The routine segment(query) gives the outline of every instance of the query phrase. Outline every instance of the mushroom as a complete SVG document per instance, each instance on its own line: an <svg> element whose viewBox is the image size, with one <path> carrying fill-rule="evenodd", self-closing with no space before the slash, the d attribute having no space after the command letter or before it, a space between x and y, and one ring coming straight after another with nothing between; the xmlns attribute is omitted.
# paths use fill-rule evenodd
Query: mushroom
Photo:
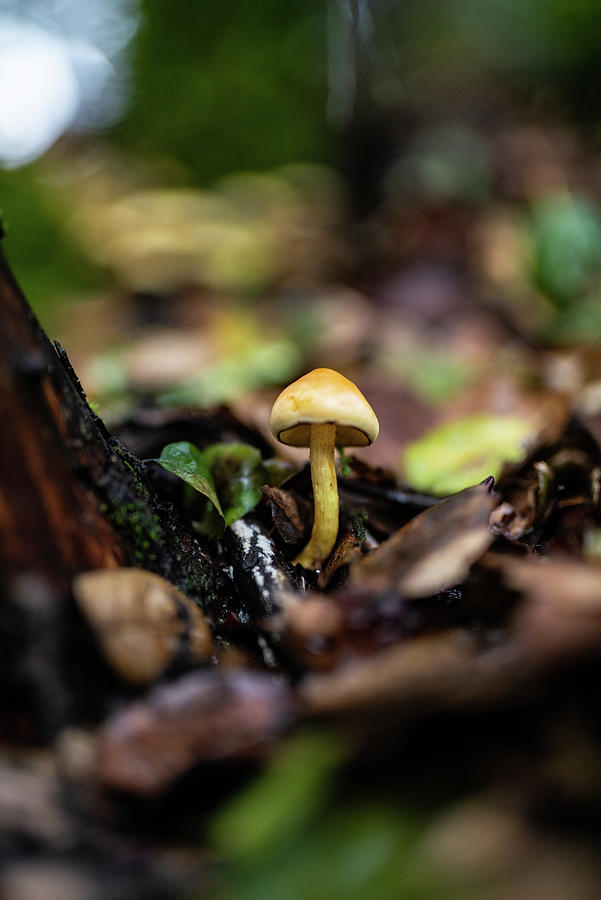
<svg viewBox="0 0 601 900"><path fill-rule="evenodd" d="M332 550L338 533L339 507L334 447L367 446L377 439L379 428L378 421L372 409L356 386L341 374L328 368L318 368L305 375L284 389L276 399L270 417L270 428L275 437L284 444L301 447L309 445L314 502L314 522L310 541L293 562L309 569L319 569Z"/></svg>

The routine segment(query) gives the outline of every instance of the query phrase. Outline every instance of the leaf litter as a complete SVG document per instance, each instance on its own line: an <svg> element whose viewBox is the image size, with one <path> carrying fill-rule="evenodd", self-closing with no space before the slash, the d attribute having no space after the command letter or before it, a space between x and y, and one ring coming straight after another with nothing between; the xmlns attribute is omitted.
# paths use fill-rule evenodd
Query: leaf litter
<svg viewBox="0 0 601 900"><path fill-rule="evenodd" d="M586 558L587 535L598 523L598 446L584 426L571 421L554 439L532 447L526 460L508 465L496 484L491 478L442 499L408 490L379 468L350 459L350 473L341 479L341 531L334 551L320 573L299 572L290 562L312 523L307 469L292 471L282 487L271 487L260 450L240 444L218 444L184 454L192 479L198 478L197 453L221 498L222 510L237 510L227 528L216 530L207 545L229 569L237 600L228 617L212 624L214 653L205 640L202 665L192 623L200 614L185 596L155 576L133 570L110 570L77 577L72 590L103 654L121 684L113 683L91 721L75 721L61 733L55 749L63 789L103 804L110 828L118 809L141 801L174 809L176 822L192 811L181 786L214 780L209 808L218 808L234 770L245 784L253 771L264 773L216 818L211 838L217 851L236 859L254 859L259 850L241 836L242 824L268 803L283 832L270 831L259 852L269 860L288 832L303 844L303 829L314 827L323 801L315 793L305 807L295 796L293 763L280 772L279 754L293 748L308 728L337 748L333 756L324 744L324 774L320 776L319 748L308 762L326 794L342 779L352 797L347 767L368 765L376 742L386 771L404 733L408 749L416 741L428 760L431 750L423 740L448 741L457 777L467 776L470 754L463 760L450 735L458 728L470 742L482 717L498 716L501 724L529 709L536 718L548 692L562 672L581 697L573 714L588 736L581 719L592 701L587 673L601 652L601 565ZM438 869L447 870L445 819L434 816L431 826L416 828L412 855L434 855ZM558 751L555 773L569 802L590 804L573 784L571 726L559 718L566 749ZM484 784L500 790L496 771L502 752L517 752L521 742L516 731L483 757L491 770ZM60 800L39 800L35 792L22 801L71 829ZM503 810L510 835L527 826L520 812L505 796ZM489 820L490 841L504 820L484 798L473 808ZM197 516L189 500L171 480L162 489ZM546 859L547 850L532 830L533 852ZM358 800L357 825L369 814ZM571 695L564 683L558 710ZM532 792L532 803L541 802L543 787ZM55 842L54 832L41 831L43 841ZM15 833L21 827L13 817L6 826ZM382 833L401 827L393 817ZM484 734L498 734L488 718ZM279 812L272 796L283 791ZM557 720L547 712L546 729ZM73 690L86 695L84 683Z"/></svg>
<svg viewBox="0 0 601 900"><path fill-rule="evenodd" d="M23 692L22 673L35 670L35 685L49 684L51 665L65 682L66 708L53 744L40 736L33 716L5 723L4 789L3 848L33 844L41 848L48 884L56 884L65 858L80 895L96 896L94 884L113 873L126 897L174 894L191 871L196 892L221 897L335 896L349 871L354 879L347 896L411 896L468 896L481 879L494 881L486 896L591 897L600 872L595 847L601 820L598 682L601 656L599 346L563 346L596 299L568 304L568 292L584 288L565 281L555 204L535 204L531 230L535 279L558 309L553 314L523 286L524 274L503 266L497 236L520 238L507 210L494 204L469 222L464 210L414 203L397 220L388 209L377 212L366 234L379 276L354 272L354 321L344 322L347 304L303 344L303 364L331 364L360 370L366 393L388 420L380 441L360 458L344 459L339 540L320 573L302 572L291 563L312 525L312 502L306 453L275 461L263 406L273 386L301 364L274 309L299 310L297 294L256 299L258 315L270 326L266 350L238 346L175 390L166 371L162 407L143 396L158 386L142 367L125 384L143 397L114 429L140 459L158 459L167 445L187 445L185 466L145 464L150 481L192 523L228 587L228 608L203 613L214 645L196 653L190 598L169 588L158 618L136 588L135 608L119 601L118 569L94 586L96 613L91 613L76 580L59 658L35 655L48 636L32 614L18 620L19 647L26 647L7 692ZM170 334L183 338L197 316L235 326L233 307L223 296L179 292ZM513 179L513 198L527 199L526 175L510 156L537 136L503 133L497 145L503 179ZM335 284L299 290L318 323L342 289ZM16 759L12 749L25 731L41 747ZM13 859L5 883L16 897L25 877ZM233 409L189 409L199 399L231 402ZM475 301L478 276L501 301ZM450 436L470 437L458 458L449 453ZM560 341L552 351L539 346L544 327ZM446 231L455 236L438 258L433 250ZM457 247L474 250L470 270ZM141 870L137 891L124 876ZM598 264L587 249L583 259L592 272ZM92 845L95 865L80 863ZM119 662L106 644L121 645ZM204 346L220 345L208 332Z"/></svg>

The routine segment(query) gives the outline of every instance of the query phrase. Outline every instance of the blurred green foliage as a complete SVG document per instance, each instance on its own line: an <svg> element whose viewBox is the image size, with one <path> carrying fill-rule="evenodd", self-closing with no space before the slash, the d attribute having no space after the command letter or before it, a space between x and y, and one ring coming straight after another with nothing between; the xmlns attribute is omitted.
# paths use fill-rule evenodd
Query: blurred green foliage
<svg viewBox="0 0 601 900"><path fill-rule="evenodd" d="M156 0L142 0L142 24L133 46L135 82L132 109L114 135L122 144L145 156L170 156L186 167L194 183L205 184L226 173L258 168L263 169L298 160L322 161L327 154L328 139L325 119L326 65L325 5L317 0L304 0L299 4L289 4L274 0L227 0L218 4L192 3L184 5Z"/></svg>
<svg viewBox="0 0 601 900"><path fill-rule="evenodd" d="M437 0L435 16L430 5L414 0L381 4L375 13L375 37L380 48L388 47L389 71L399 71L404 83L403 102L412 106L430 107L452 96L455 106L480 91L487 82L511 88L523 96L532 91L539 92L536 99L539 104L550 101L563 106L565 112L580 115L600 110L598 91L595 87L601 70L601 18L596 0L531 0L527 4L516 0L490 0L485 5L479 0ZM455 94L460 88L464 96Z"/></svg>
<svg viewBox="0 0 601 900"><path fill-rule="evenodd" d="M0 170L0 219L5 232L3 248L17 276L22 290L44 323L58 298L71 297L75 292L88 290L103 281L100 273L71 240L66 225L68 214L56 193L40 178L35 166L29 166L17 172Z"/></svg>
<svg viewBox="0 0 601 900"><path fill-rule="evenodd" d="M268 853L278 841L305 827L327 801L333 787L332 779L334 773L346 755L343 741L333 733L305 732L287 741L266 771L241 794L237 795L223 811L219 812L212 825L213 841L222 853L230 857L245 858L260 853Z"/></svg>
<svg viewBox="0 0 601 900"><path fill-rule="evenodd" d="M473 130L456 123L446 123L427 127L418 133L409 152L392 166L386 178L386 190L388 195L399 200L418 199L452 202L463 202L469 205L481 204L490 197L492 185L492 173L486 145Z"/></svg>
<svg viewBox="0 0 601 900"><path fill-rule="evenodd" d="M439 0L434 16L429 6L415 1L329 5L313 0L287 5L278 1L228 0L220 4L180 4L140 0L140 26L126 52L130 60L130 103L122 120L101 136L106 146L130 153L136 170L131 188L145 165L144 187L159 183L205 185L232 173L269 170L290 162L315 161L344 165L363 142L376 162L358 175L364 178L386 178L391 195L401 202L409 196L478 203L493 198L495 172L485 144L469 126L474 113L486 132L486 117L477 112L489 92L494 116L500 95L508 105L526 102L573 118L591 134L596 134L601 108L597 86L601 70L601 21L596 0L530 0L493 0L484 7L478 0ZM64 227L68 216L57 184L51 189L42 168L34 165L18 171L0 172L0 205L7 230L6 248L19 280L42 318L58 297L105 283L105 274L86 259ZM574 270L588 271L594 246L579 252L559 271L547 225L535 210L533 227L537 244L536 278L542 291L567 309ZM219 253L212 257L214 279L237 281L231 258L246 257L246 268L261 287L269 273L269 253L259 253L256 230L233 226ZM327 114L337 80L356 92L345 119ZM564 208L568 238L574 238L574 216ZM377 163L390 152L387 171L379 171ZM377 143L384 133L392 144L384 148ZM589 323L595 309L585 309L584 321ZM353 11L365 17L353 26ZM342 130L331 127L335 118Z"/></svg>
<svg viewBox="0 0 601 900"><path fill-rule="evenodd" d="M404 348L402 353L389 353L383 356L381 362L383 370L388 377L409 385L418 396L428 403L434 405L441 405L449 401L476 378L476 372L467 362L436 346L431 347L425 346L416 348Z"/></svg>
<svg viewBox="0 0 601 900"><path fill-rule="evenodd" d="M426 814L392 796L367 798L358 796L341 804L335 802L337 773L347 754L342 737L329 732L305 732L290 738L261 776L217 815L212 827L213 846L226 862L221 869L217 883L210 895L214 900L282 900L362 900L371 896L383 900L409 897L413 900L443 900L449 888L436 872L430 871L415 851L426 821Z"/></svg>
<svg viewBox="0 0 601 900"><path fill-rule="evenodd" d="M408 446L403 455L403 466L407 482L417 489L431 492L440 496L452 494L481 481L490 475L497 477L500 473L504 463L520 460L525 454L525 441L532 435L533 424L518 416L478 414L444 423L434 428L421 438Z"/></svg>
<svg viewBox="0 0 601 900"><path fill-rule="evenodd" d="M268 385L284 383L296 372L300 361L300 351L291 341L267 339L262 343L253 344L235 356L226 356L204 367L200 372L161 394L158 401L166 406L191 404L208 407L220 403L227 403L247 391Z"/></svg>
<svg viewBox="0 0 601 900"><path fill-rule="evenodd" d="M566 192L545 196L533 204L531 219L531 233L533 248L532 275L536 285L560 310L564 310L592 291L599 291L601 287L601 214L598 207L590 200L574 197Z"/></svg>

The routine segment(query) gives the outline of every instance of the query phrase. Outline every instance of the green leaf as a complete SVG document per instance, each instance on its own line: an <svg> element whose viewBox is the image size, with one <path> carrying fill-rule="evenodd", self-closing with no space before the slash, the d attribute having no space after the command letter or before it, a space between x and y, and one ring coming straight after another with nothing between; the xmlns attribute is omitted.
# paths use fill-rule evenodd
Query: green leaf
<svg viewBox="0 0 601 900"><path fill-rule="evenodd" d="M195 516L196 527L201 533L213 538L221 536L227 527L253 509L262 497L261 487L266 484L276 485L299 470L273 460L265 464L257 447L242 443L218 443L201 450L191 443L183 441L167 445L156 462L180 477L189 485L206 497L207 501Z"/></svg>
<svg viewBox="0 0 601 900"><path fill-rule="evenodd" d="M217 537L223 534L226 524L220 501L216 492L210 466L205 455L192 443L184 441L169 444L164 447L157 462L165 469L173 473L206 497L212 506L213 513L208 530L204 532L212 536Z"/></svg>
<svg viewBox="0 0 601 900"><path fill-rule="evenodd" d="M415 900L437 900L451 896L468 896L460 885L449 884L420 857L419 842L432 813L395 794L370 797L355 793L350 800L340 801L338 776L349 753L344 735L333 732L306 731L287 738L261 775L214 816L210 830L212 845L222 862L219 881L209 896L214 900L325 900L332 897L342 900L363 900L367 898L411 898Z"/></svg>
<svg viewBox="0 0 601 900"><path fill-rule="evenodd" d="M601 275L601 215L599 209L589 200L571 196L567 193L559 193L545 197L533 205L531 220L531 236L533 248L532 276L536 285L559 310L566 310L597 286Z"/></svg>
<svg viewBox="0 0 601 900"><path fill-rule="evenodd" d="M259 450L253 446L241 443L213 444L205 450L203 455L212 477L221 502L226 526L228 526L254 508L262 497L261 487L268 482L268 475Z"/></svg>
<svg viewBox="0 0 601 900"><path fill-rule="evenodd" d="M498 476L504 463L520 460L525 454L525 442L533 432L532 424L525 419L515 416L475 415L445 423L433 429L406 449L403 456L403 465L406 479L415 488L442 496L455 493L482 480L489 475Z"/></svg>
<svg viewBox="0 0 601 900"><path fill-rule="evenodd" d="M270 850L279 842L287 840L313 819L327 801L333 774L346 755L344 743L336 733L305 732L290 738L272 761L268 769L243 792L236 797L217 816L213 823L212 834L215 845L224 855L251 858L256 854Z"/></svg>

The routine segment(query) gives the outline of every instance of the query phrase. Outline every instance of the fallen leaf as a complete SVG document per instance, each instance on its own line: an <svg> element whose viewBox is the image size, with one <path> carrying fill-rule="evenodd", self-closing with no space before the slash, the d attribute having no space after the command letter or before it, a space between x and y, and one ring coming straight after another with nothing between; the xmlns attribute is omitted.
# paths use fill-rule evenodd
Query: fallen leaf
<svg viewBox="0 0 601 900"><path fill-rule="evenodd" d="M319 574L318 579L318 587L321 589L325 588L333 576L341 567L355 563L362 556L362 548L364 544L356 535L349 533L344 535L338 543Z"/></svg>
<svg viewBox="0 0 601 900"><path fill-rule="evenodd" d="M510 474L504 481L504 489L503 493L506 498L491 514L490 523L495 532L510 541L531 544L536 541L546 520L556 506L556 477L554 471L545 460L539 460L522 468L512 484Z"/></svg>
<svg viewBox="0 0 601 900"><path fill-rule="evenodd" d="M157 686L144 698L120 710L107 720L98 733L96 775L105 786L137 794L155 794L167 788L171 783L198 763L234 757L256 755L290 722L294 714L294 706L289 688L283 681L264 674L229 670L221 672L212 669L188 674L171 683Z"/></svg>
<svg viewBox="0 0 601 900"><path fill-rule="evenodd" d="M513 558L495 558L502 569L505 583L512 588L519 590L534 598L562 608L576 615L596 615L601 617L601 566L589 564L563 556L554 559L544 558L540 559L534 558L517 559Z"/></svg>
<svg viewBox="0 0 601 900"><path fill-rule="evenodd" d="M312 508L310 503L294 492L266 485L261 488L263 493L268 499L274 524L281 538L288 544L298 544L305 536L312 524Z"/></svg>
<svg viewBox="0 0 601 900"><path fill-rule="evenodd" d="M505 585L522 594L521 602L517 604L511 623L512 642L531 664L541 669L597 651L601 648L601 567L562 557L556 559L529 557L519 559L490 553L483 558L482 565L498 572Z"/></svg>
<svg viewBox="0 0 601 900"><path fill-rule="evenodd" d="M403 463L406 477L410 484L421 490L429 491L443 496L460 490L490 474L498 478L504 463L520 460L526 455L525 444L537 431L529 419L505 415L474 415L465 418L443 423L409 446L404 452Z"/></svg>
<svg viewBox="0 0 601 900"><path fill-rule="evenodd" d="M336 714L358 712L369 715L379 708L393 706L420 713L451 705L490 703L511 691L518 676L520 681L530 675L532 666L526 665L521 648L508 645L481 650L475 638L464 630L454 629L440 634L426 635L386 648L371 656L353 660L328 673L310 675L300 684L299 693L310 714Z"/></svg>
<svg viewBox="0 0 601 900"><path fill-rule="evenodd" d="M413 598L428 596L450 588L463 580L471 567L487 550L495 537L489 527L489 516L498 499L491 494L489 482L485 482L465 490L423 511L395 533L377 549L355 564L351 572L351 583L377 594L393 587L406 597Z"/></svg>
<svg viewBox="0 0 601 900"><path fill-rule="evenodd" d="M212 639L210 629L198 607L170 583L158 575L137 568L121 568L80 573L73 581L72 587L75 600L94 631L103 654L113 669L124 681L138 685L148 684L159 677L177 660L189 665L206 662L212 651Z"/></svg>

